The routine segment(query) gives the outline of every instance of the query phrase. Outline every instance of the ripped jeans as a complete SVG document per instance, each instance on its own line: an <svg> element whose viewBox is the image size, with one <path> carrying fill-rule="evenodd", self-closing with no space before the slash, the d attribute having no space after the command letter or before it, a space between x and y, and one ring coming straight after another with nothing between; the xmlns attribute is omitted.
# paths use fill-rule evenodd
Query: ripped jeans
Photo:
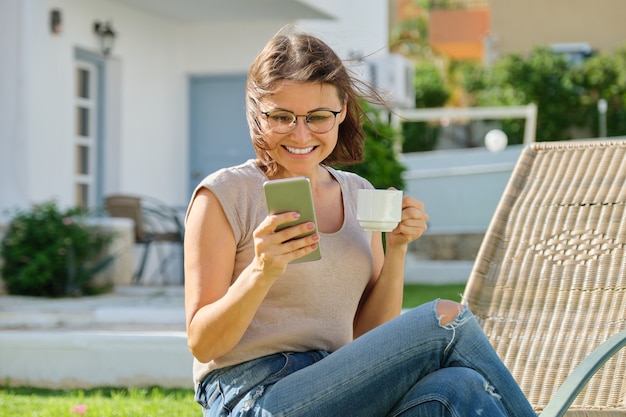
<svg viewBox="0 0 626 417"><path fill-rule="evenodd" d="M506 416L511 417L536 416L520 389L489 343L471 312L466 308L450 323L440 326L436 310L437 300L411 310L367 333L332 354L322 351L279 353L211 372L196 389L196 399L203 407L204 417L268 417L272 416L315 417L349 416L366 417Z"/></svg>

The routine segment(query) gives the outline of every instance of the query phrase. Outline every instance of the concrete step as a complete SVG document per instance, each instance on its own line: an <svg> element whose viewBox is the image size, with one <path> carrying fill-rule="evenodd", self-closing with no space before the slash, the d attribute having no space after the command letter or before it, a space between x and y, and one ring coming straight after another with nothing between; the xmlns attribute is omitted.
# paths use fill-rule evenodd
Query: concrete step
<svg viewBox="0 0 626 417"><path fill-rule="evenodd" d="M89 388L109 386L130 387L145 387L154 386L192 388L192 357L188 350L185 332L148 331L140 332L117 331L23 330L5 330L1 332L0 355L0 378L6 386L26 386L61 389L78 388Z"/></svg>
<svg viewBox="0 0 626 417"><path fill-rule="evenodd" d="M37 297L11 296L0 296L0 329L90 329L88 330L101 329L113 330L117 329L185 330L183 287L116 287L114 292L108 294L75 298L64 298L52 299Z"/></svg>
<svg viewBox="0 0 626 417"><path fill-rule="evenodd" d="M11 386L27 386L51 388L89 388L107 386L142 387L153 386L192 388L192 357L188 350L185 331L182 287L118 287L113 293L100 296L68 299L44 299L33 297L0 296L0 380Z"/></svg>

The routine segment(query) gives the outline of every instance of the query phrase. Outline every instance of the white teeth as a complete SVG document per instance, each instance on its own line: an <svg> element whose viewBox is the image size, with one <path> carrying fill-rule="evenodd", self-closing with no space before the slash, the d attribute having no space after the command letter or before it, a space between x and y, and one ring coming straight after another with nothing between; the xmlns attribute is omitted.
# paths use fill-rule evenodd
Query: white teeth
<svg viewBox="0 0 626 417"><path fill-rule="evenodd" d="M314 147L302 148L294 148L286 146L285 147L290 153L297 154L305 154L309 153L313 151Z"/></svg>

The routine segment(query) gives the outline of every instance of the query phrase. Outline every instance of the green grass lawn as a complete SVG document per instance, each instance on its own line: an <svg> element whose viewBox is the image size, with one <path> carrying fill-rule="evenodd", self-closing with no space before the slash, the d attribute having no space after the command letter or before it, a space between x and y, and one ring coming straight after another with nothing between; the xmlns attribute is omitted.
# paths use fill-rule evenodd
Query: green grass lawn
<svg viewBox="0 0 626 417"><path fill-rule="evenodd" d="M193 391L189 389L167 389L157 388L143 389L107 388L87 390L49 390L24 387L18 388L8 388L0 385L0 417L81 417L151 417L156 416L197 417L201 416L201 408L193 401ZM406 285L404 295L403 308L411 308L438 298L450 299L458 302L465 285Z"/></svg>
<svg viewBox="0 0 626 417"><path fill-rule="evenodd" d="M451 300L459 302L461 301L461 295L466 284L431 285L412 284L410 285L406 285L404 291L403 308L408 309L433 300L438 298Z"/></svg>
<svg viewBox="0 0 626 417"><path fill-rule="evenodd" d="M193 390L152 388L148 389L119 389L69 390L65 391L24 388L2 388L0 390L0 417L111 417L151 417L155 416L198 417L202 415L201 407L193 401Z"/></svg>

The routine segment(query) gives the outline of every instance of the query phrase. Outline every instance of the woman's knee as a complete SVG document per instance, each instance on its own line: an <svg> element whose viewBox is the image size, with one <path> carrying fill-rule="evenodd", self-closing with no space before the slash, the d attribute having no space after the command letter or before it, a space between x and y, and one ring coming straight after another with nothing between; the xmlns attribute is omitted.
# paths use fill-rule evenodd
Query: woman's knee
<svg viewBox="0 0 626 417"><path fill-rule="evenodd" d="M437 315L438 316L440 325L445 325L451 322L463 311L465 307L461 304L450 300L439 300L436 307Z"/></svg>
<svg viewBox="0 0 626 417"><path fill-rule="evenodd" d="M462 367L451 367L440 369L426 376L415 384L403 399L396 412L389 415L398 416L434 416L483 415L493 417L505 415L502 408L500 397L482 375L473 369Z"/></svg>
<svg viewBox="0 0 626 417"><path fill-rule="evenodd" d="M498 403L501 401L501 397L490 383L479 373L473 369L461 367L453 367L451 368L444 368L435 372L439 380L439 387L440 393L448 399L460 405L466 405L480 403L484 406L485 404L489 403L497 407L500 412ZM495 414L496 408L493 408Z"/></svg>
<svg viewBox="0 0 626 417"><path fill-rule="evenodd" d="M449 367L442 368L430 374L424 380L431 384L435 391L444 396L450 398L458 395L462 395L466 392L476 392L483 387L485 380L478 372L470 368L464 367ZM459 388L463 388L461 393Z"/></svg>

